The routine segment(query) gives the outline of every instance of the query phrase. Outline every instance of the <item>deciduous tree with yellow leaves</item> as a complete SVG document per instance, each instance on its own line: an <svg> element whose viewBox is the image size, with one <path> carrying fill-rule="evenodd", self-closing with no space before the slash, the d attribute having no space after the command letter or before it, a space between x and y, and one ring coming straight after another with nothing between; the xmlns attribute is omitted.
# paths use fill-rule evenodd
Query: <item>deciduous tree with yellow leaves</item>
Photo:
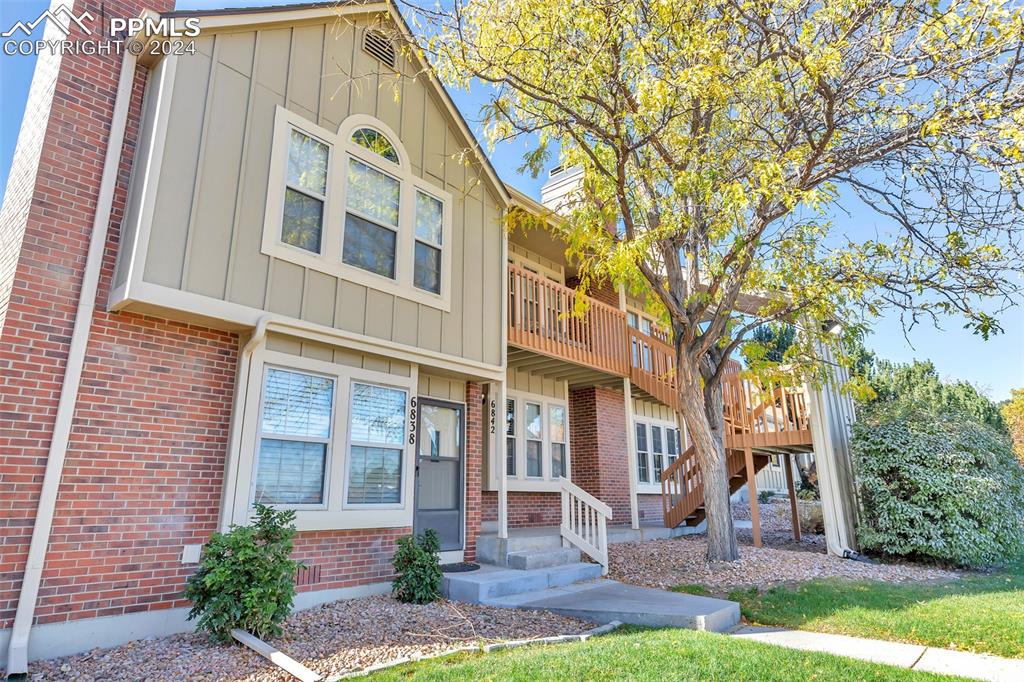
<svg viewBox="0 0 1024 682"><path fill-rule="evenodd" d="M830 370L816 359L822 343L842 360L841 337L827 333L836 319L858 332L878 314L897 308L909 325L950 315L985 336L1000 331L998 315L1020 295L1024 129L1024 73L1021 11L1016 2L984 0L922 2L855 0L456 0L431 8L407 6L403 10L423 35L411 48L423 52L446 84L492 88L482 118L490 143L521 137L532 145L524 161L535 173L553 161L583 169L583 181L556 227L581 265L584 283L608 279L652 292L674 344L681 411L704 475L710 560L738 558L728 499L721 380L727 361L759 325L784 319L800 330L785 359L793 377L819 379ZM855 238L836 229L829 217L849 202L859 202L878 212L879 234Z"/></svg>

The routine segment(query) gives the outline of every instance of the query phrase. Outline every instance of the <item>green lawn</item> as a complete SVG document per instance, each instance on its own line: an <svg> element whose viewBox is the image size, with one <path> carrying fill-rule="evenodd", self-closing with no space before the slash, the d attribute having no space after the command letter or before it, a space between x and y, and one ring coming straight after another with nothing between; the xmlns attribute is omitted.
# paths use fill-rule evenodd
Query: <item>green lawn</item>
<svg viewBox="0 0 1024 682"><path fill-rule="evenodd" d="M367 678L376 682L384 680L558 680L772 680L908 680L915 682L960 679L879 665L823 654L797 651L733 639L726 636L685 630L624 628L608 635L593 638L584 643L572 643L548 646L533 646L486 654L466 654L416 663L382 671Z"/></svg>
<svg viewBox="0 0 1024 682"><path fill-rule="evenodd" d="M793 588L775 588L759 594L750 590L732 592L728 597L741 602L743 615L753 623L852 635L994 654L1009 657L1024 658L1024 561L1004 572L986 576L973 576L944 584L900 584L877 582L855 582L836 579L812 581Z"/></svg>

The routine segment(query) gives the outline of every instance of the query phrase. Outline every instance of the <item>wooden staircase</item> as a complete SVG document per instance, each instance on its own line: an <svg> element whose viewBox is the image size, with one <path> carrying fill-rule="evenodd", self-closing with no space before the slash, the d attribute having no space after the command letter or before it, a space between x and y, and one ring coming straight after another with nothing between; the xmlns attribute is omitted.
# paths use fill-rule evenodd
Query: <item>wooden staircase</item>
<svg viewBox="0 0 1024 682"><path fill-rule="evenodd" d="M691 526L699 525L706 517L703 493L703 481L696 455L695 449L692 445L664 471L661 478L664 521L665 527L674 528L682 525ZM727 452L727 468L730 494L734 493L747 483L747 472L744 450L730 449ZM766 466L770 460L768 453L752 453L755 474Z"/></svg>
<svg viewBox="0 0 1024 682"><path fill-rule="evenodd" d="M762 388L730 372L723 380L724 414L726 429L725 444L730 495L748 482L748 468L753 468L751 478L768 464L772 453L808 452L812 449L811 435L803 390L780 386ZM703 478L694 447L690 447L661 473L664 526L674 528L682 525L696 526L706 518L703 490Z"/></svg>

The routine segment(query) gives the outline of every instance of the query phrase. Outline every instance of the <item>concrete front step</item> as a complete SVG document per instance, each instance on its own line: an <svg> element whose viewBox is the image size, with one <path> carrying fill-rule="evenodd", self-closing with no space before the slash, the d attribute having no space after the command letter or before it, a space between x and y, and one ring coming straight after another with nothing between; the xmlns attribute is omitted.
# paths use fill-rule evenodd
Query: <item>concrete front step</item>
<svg viewBox="0 0 1024 682"><path fill-rule="evenodd" d="M574 583L596 579L601 575L601 565L579 562L557 566L520 570L488 565L482 565L480 570L466 573L445 573L442 590L449 599L471 603L489 604L503 597L531 592L539 592L550 588L570 585Z"/></svg>
<svg viewBox="0 0 1024 682"><path fill-rule="evenodd" d="M579 549L558 547L533 550L511 552L507 554L507 565L511 568L521 570L528 570L538 568L548 568L581 562L581 553Z"/></svg>
<svg viewBox="0 0 1024 682"><path fill-rule="evenodd" d="M540 552L544 550L557 550L562 548L559 526L538 527L510 529L508 539L499 539L493 530L482 533L478 538L477 554L480 561L501 566L507 564L511 555L526 552ZM670 529L662 526L641 526L638 530L626 526L609 526L607 530L609 544L636 542L670 538L701 532L705 529L703 524L694 527L684 526Z"/></svg>
<svg viewBox="0 0 1024 682"><path fill-rule="evenodd" d="M617 620L625 623L655 627L673 627L720 632L728 631L740 622L740 607L736 602L623 584L610 580L600 580L495 599L489 602L494 605L520 609L543 610L602 624Z"/></svg>

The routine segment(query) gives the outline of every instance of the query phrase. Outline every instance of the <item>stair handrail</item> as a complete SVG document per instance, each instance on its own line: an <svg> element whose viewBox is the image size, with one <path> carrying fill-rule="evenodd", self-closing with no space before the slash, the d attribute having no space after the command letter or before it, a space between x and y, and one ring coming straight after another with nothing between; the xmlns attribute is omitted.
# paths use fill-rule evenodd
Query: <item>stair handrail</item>
<svg viewBox="0 0 1024 682"><path fill-rule="evenodd" d="M611 507L564 477L560 477L561 503L561 538L575 546L602 566L602 575L607 575L609 562L608 555L607 522L612 519L612 511Z"/></svg>

